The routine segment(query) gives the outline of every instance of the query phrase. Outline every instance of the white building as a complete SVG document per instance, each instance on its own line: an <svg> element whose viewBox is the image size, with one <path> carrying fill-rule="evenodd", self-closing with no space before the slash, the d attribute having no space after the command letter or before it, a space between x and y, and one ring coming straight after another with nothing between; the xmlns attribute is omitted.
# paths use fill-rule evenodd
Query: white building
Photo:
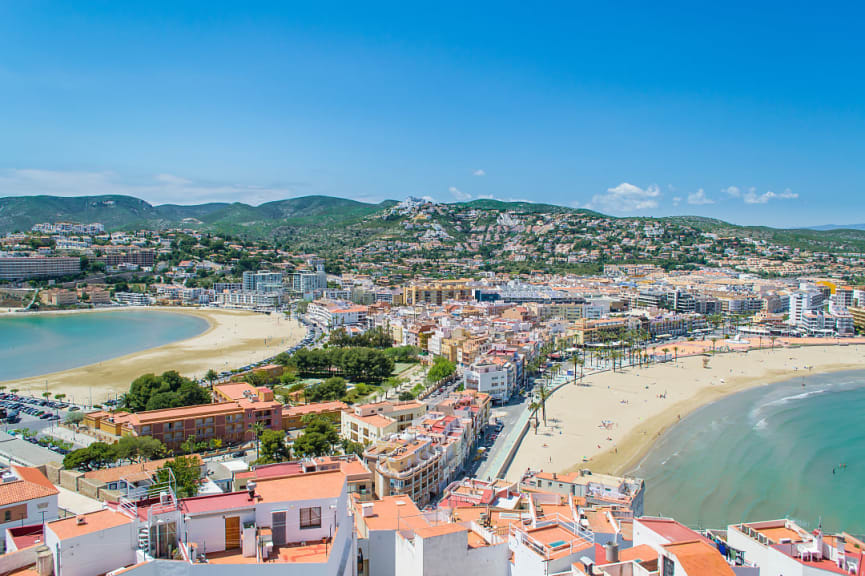
<svg viewBox="0 0 865 576"><path fill-rule="evenodd" d="M815 288L805 286L791 293L789 297L789 316L788 323L793 326L801 326L805 313L812 312L818 310L822 305L824 300L823 293Z"/></svg>
<svg viewBox="0 0 865 576"><path fill-rule="evenodd" d="M346 301L328 300L316 300L309 304L307 310L307 314L312 320L320 325L332 328L334 327L352 325L363 324L367 321L368 307L351 303Z"/></svg>
<svg viewBox="0 0 865 576"><path fill-rule="evenodd" d="M463 382L465 389L478 391L490 395L494 402L505 402L512 395L516 388L516 368L512 363L499 358L482 359L478 360L467 368L463 374Z"/></svg>
<svg viewBox="0 0 865 576"><path fill-rule="evenodd" d="M13 465L3 474L0 486L0 527L5 535L7 528L40 523L58 518L58 490L38 469ZM0 544L5 551L5 539Z"/></svg>

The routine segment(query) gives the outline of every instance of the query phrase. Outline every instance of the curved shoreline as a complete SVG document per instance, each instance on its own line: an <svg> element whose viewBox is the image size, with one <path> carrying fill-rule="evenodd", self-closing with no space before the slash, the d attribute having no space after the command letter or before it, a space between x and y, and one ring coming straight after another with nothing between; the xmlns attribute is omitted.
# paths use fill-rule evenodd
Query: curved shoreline
<svg viewBox="0 0 865 576"><path fill-rule="evenodd" d="M865 369L865 344L859 339L854 343L767 348L736 351L710 356L708 369L702 366L704 356L690 356L645 368L628 368L621 372L593 374L585 377L589 387L565 385L547 405L548 425L542 423L538 434L529 431L523 440L508 471L508 478L519 478L526 468L571 471L586 468L599 472L621 475L631 471L639 464L659 438L682 418L699 408L736 392L795 378L800 375ZM603 427L602 421L613 422L609 427Z"/></svg>
<svg viewBox="0 0 865 576"><path fill-rule="evenodd" d="M125 307L63 312L48 312L49 314L130 310L184 314L201 318L208 322L208 328L196 336L112 358L96 363L47 374L4 381L0 383L8 389L16 388L25 393L38 389L66 393L69 398L76 396L97 402L126 391L131 381L142 374L150 372L158 373L173 369L187 376L202 376L207 369L229 370L272 356L301 340L305 330L300 324L277 315L266 315L237 310L172 307Z"/></svg>

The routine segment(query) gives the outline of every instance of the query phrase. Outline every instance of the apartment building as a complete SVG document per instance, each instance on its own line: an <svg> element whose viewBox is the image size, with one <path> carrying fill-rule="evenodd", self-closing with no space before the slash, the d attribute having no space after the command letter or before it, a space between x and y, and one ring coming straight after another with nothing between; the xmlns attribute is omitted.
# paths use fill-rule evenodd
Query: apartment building
<svg viewBox="0 0 865 576"><path fill-rule="evenodd" d="M406 432L377 442L365 450L363 457L367 465L373 472L375 480L374 485L375 494L379 498L394 495L404 495L409 497L420 506L425 506L432 498L441 493L445 486L443 473L445 468L444 449L430 438Z"/></svg>
<svg viewBox="0 0 865 576"><path fill-rule="evenodd" d="M43 257L39 256L29 257L0 257L0 280L26 280L36 278L46 278L80 274L80 257Z"/></svg>
<svg viewBox="0 0 865 576"><path fill-rule="evenodd" d="M153 303L153 298L147 294L131 292L116 292L114 296L115 299L118 303L130 306L147 306Z"/></svg>
<svg viewBox="0 0 865 576"><path fill-rule="evenodd" d="M77 291L55 288L51 289L40 291L39 298L42 303L51 306L67 306L77 304L78 300L78 295Z"/></svg>
<svg viewBox="0 0 865 576"><path fill-rule="evenodd" d="M260 271L256 272L250 271L244 271L242 277L242 290L251 292L278 293L283 291L283 274L280 272L272 272Z"/></svg>
<svg viewBox="0 0 865 576"><path fill-rule="evenodd" d="M494 402L505 403L517 389L517 370L516 365L505 358L494 356L484 356L473 363L463 371L463 382L465 389L475 391L489 395Z"/></svg>
<svg viewBox="0 0 865 576"><path fill-rule="evenodd" d="M477 435L489 421L492 403L492 398L487 394L471 390L464 390L460 392L454 392L434 406L434 410L443 414L471 420L473 428Z"/></svg>
<svg viewBox="0 0 865 576"><path fill-rule="evenodd" d="M788 323L793 326L800 326L802 325L805 314L814 312L818 310L822 307L824 300L823 292L813 287L803 285L800 289L793 292L789 295L789 318Z"/></svg>
<svg viewBox="0 0 865 576"><path fill-rule="evenodd" d="M312 302L308 305L307 312L309 318L320 325L331 328L340 326L357 325L361 325L366 323L369 308L366 306L358 305L345 301L323 300L317 300Z"/></svg>
<svg viewBox="0 0 865 576"><path fill-rule="evenodd" d="M428 282L412 283L404 287L403 292L403 299L406 305L428 304L437 305L441 305L445 302L451 300L459 300L466 301L472 299L472 289L468 287L468 280L445 280L433 282Z"/></svg>
<svg viewBox="0 0 865 576"><path fill-rule="evenodd" d="M587 470L582 470L565 474L549 472L527 472L520 481L520 487L529 490L541 490L584 498L588 505L609 506L630 511L634 516L642 516L645 487L643 480L638 478L620 477L602 474L595 474Z"/></svg>
<svg viewBox="0 0 865 576"><path fill-rule="evenodd" d="M366 445L377 441L389 435L401 432L411 426L412 422L426 413L427 405L418 401L390 402L384 401L354 406L353 409L341 411L341 435L350 440Z"/></svg>
<svg viewBox="0 0 865 576"><path fill-rule="evenodd" d="M254 424L260 424L266 429L281 430L283 425L282 418L282 404L274 400L266 401L257 397L234 401L132 413L114 413L110 418L115 424L120 426L123 434L130 434L138 436L151 436L160 440L170 449L179 447L188 438L193 437L198 441L205 441L218 438L228 445L251 440L254 436Z"/></svg>
<svg viewBox="0 0 865 576"><path fill-rule="evenodd" d="M728 526L726 533L726 543L732 548L740 552L745 562L759 566L761 574L782 574L786 576L817 576L835 574L861 574L865 567L865 543L849 534L825 535L821 528L809 532L790 519L781 519L769 521L736 524Z"/></svg>

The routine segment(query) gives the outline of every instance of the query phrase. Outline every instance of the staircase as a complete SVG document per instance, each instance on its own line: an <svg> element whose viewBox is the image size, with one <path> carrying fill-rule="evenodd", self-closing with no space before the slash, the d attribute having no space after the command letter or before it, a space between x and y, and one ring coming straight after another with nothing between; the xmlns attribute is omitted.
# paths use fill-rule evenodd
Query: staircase
<svg viewBox="0 0 865 576"><path fill-rule="evenodd" d="M145 556L148 557L150 556L150 531L148 527L144 526L138 528L138 549L144 552Z"/></svg>

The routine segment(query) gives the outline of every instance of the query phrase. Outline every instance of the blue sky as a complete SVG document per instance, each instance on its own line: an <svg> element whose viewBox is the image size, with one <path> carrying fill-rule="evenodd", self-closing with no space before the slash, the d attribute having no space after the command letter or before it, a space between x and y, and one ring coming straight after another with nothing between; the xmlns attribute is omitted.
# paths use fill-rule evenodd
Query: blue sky
<svg viewBox="0 0 865 576"><path fill-rule="evenodd" d="M265 3L225 5L218 2L72 3L0 2L0 195L127 193L155 202L241 201L255 203L292 196L326 194L371 201L415 195L446 201L493 196L592 208L617 215L700 214L742 223L788 226L865 222L865 79L861 35L862 9L852 2L829 7L794 2L636 3Z"/></svg>

